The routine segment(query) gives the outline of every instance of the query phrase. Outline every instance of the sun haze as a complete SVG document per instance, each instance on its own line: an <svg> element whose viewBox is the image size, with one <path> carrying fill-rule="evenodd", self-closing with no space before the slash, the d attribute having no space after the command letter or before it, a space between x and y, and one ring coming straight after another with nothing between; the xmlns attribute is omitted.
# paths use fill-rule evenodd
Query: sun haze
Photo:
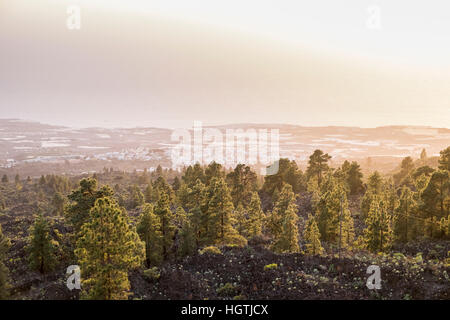
<svg viewBox="0 0 450 320"><path fill-rule="evenodd" d="M18 0L4 0L0 5L0 118L18 118L74 126L130 127L134 126L189 127L195 119L210 124L246 122L251 123L284 123L314 126L340 125L369 127L404 124L449 127L450 111L448 92L450 85L450 11L448 2L438 0L433 8L425 7L418 1L377 1L376 5L368 1L346 1L345 7L335 1L210 1L202 0L186 1L102 0L58 1L44 0L37 2ZM81 12L81 30L69 30L66 25L69 5L79 5Z"/></svg>

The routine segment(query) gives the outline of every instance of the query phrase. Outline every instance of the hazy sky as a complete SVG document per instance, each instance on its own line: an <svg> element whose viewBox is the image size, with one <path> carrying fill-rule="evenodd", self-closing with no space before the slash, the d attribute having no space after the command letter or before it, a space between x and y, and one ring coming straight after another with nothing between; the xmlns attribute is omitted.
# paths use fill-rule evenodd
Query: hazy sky
<svg viewBox="0 0 450 320"><path fill-rule="evenodd" d="M371 127L384 125L405 124L450 127L450 1L317 0L313 1L216 0L38 0L0 0L0 118L18 118L72 126L151 126L166 127L191 126L194 119L210 124L251 122L258 123L285 123L316 126L337 125ZM78 5L81 9L81 30L69 30L66 25L68 5Z"/></svg>

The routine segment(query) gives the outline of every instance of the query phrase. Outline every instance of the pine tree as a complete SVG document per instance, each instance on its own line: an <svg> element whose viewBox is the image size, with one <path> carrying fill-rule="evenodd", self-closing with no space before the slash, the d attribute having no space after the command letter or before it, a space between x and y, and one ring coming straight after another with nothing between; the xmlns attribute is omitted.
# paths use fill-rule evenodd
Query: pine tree
<svg viewBox="0 0 450 320"><path fill-rule="evenodd" d="M312 177L316 177L319 186L321 185L322 181L323 174L329 169L328 162L331 158L328 154L324 154L323 151L319 150L315 150L313 154L309 157L308 167L306 173L309 180Z"/></svg>
<svg viewBox="0 0 450 320"><path fill-rule="evenodd" d="M349 165L347 170L345 170L346 176L346 181L349 188L350 195L354 195L359 194L363 192L364 188L362 180L363 175L361 171L361 169L359 165L356 161L354 161Z"/></svg>
<svg viewBox="0 0 450 320"><path fill-rule="evenodd" d="M343 193L339 192L336 187L332 187L334 188L322 194L317 207L317 214L318 227L321 235L321 239L325 241L334 242L338 242L339 230L339 219L341 208L341 198L343 197Z"/></svg>
<svg viewBox="0 0 450 320"><path fill-rule="evenodd" d="M450 213L450 206L447 205L448 201L450 198L450 171L439 170L433 173L430 179L426 188L422 191L421 196L422 203L421 210L424 214L424 218L430 218L435 217L438 219L448 216Z"/></svg>
<svg viewBox="0 0 450 320"><path fill-rule="evenodd" d="M299 249L298 238L299 234L297 225L298 221L298 217L294 206L289 206L285 212L282 217L281 232L275 239L271 247L274 252L281 253L290 253L299 252L300 248Z"/></svg>
<svg viewBox="0 0 450 320"><path fill-rule="evenodd" d="M54 240L51 238L49 225L46 219L40 215L36 219L34 224L30 230L30 234L29 243L27 249L29 253L28 259L29 263L31 269L39 271L41 273L45 273L53 270L56 264L56 249Z"/></svg>
<svg viewBox="0 0 450 320"><path fill-rule="evenodd" d="M278 200L280 195L280 191L276 188L276 190L275 188L272 194L272 199L271 199L273 204L277 203Z"/></svg>
<svg viewBox="0 0 450 320"><path fill-rule="evenodd" d="M343 209L341 217L340 228L340 232L339 236L341 240L340 239L340 244L341 248L351 249L353 245L355 240L355 236L354 223L350 210L348 208L348 204L347 199L344 198L343 204Z"/></svg>
<svg viewBox="0 0 450 320"><path fill-rule="evenodd" d="M397 193L397 189L395 186L392 178L391 178L384 184L382 196L382 200L385 202L386 208L389 214L392 215L399 204L398 194Z"/></svg>
<svg viewBox="0 0 450 320"><path fill-rule="evenodd" d="M148 203L152 203L153 201L153 188L151 182L150 182L145 189L144 194L145 202Z"/></svg>
<svg viewBox="0 0 450 320"><path fill-rule="evenodd" d="M205 184L208 185L210 184L213 178L224 178L225 176L222 165L213 161L205 168Z"/></svg>
<svg viewBox="0 0 450 320"><path fill-rule="evenodd" d="M423 148L420 155L420 159L422 163L425 163L427 159L427 153L425 148Z"/></svg>
<svg viewBox="0 0 450 320"><path fill-rule="evenodd" d="M130 208L134 209L135 208L144 204L144 195L141 191L137 185L135 185L131 187L130 198Z"/></svg>
<svg viewBox="0 0 450 320"><path fill-rule="evenodd" d="M169 198L169 202L172 203L174 200L175 196L174 192L172 188L162 176L159 176L153 184L153 194L154 196L152 201L156 203L159 199L159 194L163 193L167 194Z"/></svg>
<svg viewBox="0 0 450 320"><path fill-rule="evenodd" d="M310 214L309 213L308 218L303 235L303 237L306 242L306 254L309 255L321 255L324 250L321 244L320 239L320 233L315 218Z"/></svg>
<svg viewBox="0 0 450 320"><path fill-rule="evenodd" d="M395 211L394 226L394 234L396 241L402 242L406 242L410 239L413 232L413 227L415 218L416 204L413 197L413 193L411 191L408 187L404 186L402 189L399 204Z"/></svg>
<svg viewBox="0 0 450 320"><path fill-rule="evenodd" d="M162 165L158 165L155 172L156 172L156 177L158 178L162 177L160 178L164 178L163 175L163 170L161 166Z"/></svg>
<svg viewBox="0 0 450 320"><path fill-rule="evenodd" d="M342 167L338 168L333 171L330 170L325 178L325 183L323 183L320 189L321 189L322 193L329 189L330 185L329 184L330 180L334 180L332 182L339 185L340 189L348 195L350 194L350 187L347 180L347 171L350 169L345 167L345 162ZM330 177L332 177L335 179L330 179Z"/></svg>
<svg viewBox="0 0 450 320"><path fill-rule="evenodd" d="M42 174L39 180L39 184L41 187L45 185L46 185L47 182L45 176L43 175Z"/></svg>
<svg viewBox="0 0 450 320"><path fill-rule="evenodd" d="M394 177L395 185L406 184L410 182L410 175L414 169L414 162L412 158L410 157L405 157L402 161L401 166L401 170L392 177Z"/></svg>
<svg viewBox="0 0 450 320"><path fill-rule="evenodd" d="M317 182L317 178L314 178L314 177L310 179L307 184L307 190L311 197L310 196L311 207L313 212L316 212L318 203L319 203L320 199L321 196L319 187Z"/></svg>
<svg viewBox="0 0 450 320"><path fill-rule="evenodd" d="M293 207L294 211L297 211L296 198L291 186L285 183L280 194L279 194L277 202L276 202L272 211L267 218L266 224L269 232L272 236L274 238L278 237L282 231L282 226L283 216L289 207Z"/></svg>
<svg viewBox="0 0 450 320"><path fill-rule="evenodd" d="M370 209L371 204L375 196L382 196L383 180L379 172L376 171L370 175L368 179L367 188L367 189L361 201L361 216L363 219L367 218L368 213Z"/></svg>
<svg viewBox="0 0 450 320"><path fill-rule="evenodd" d="M240 236L233 226L234 224L233 209L234 209L230 192L224 178L213 177L206 191L206 196L205 198L207 203L204 211L207 217L207 241L211 244L232 244L241 245L246 244L246 239Z"/></svg>
<svg viewBox="0 0 450 320"><path fill-rule="evenodd" d="M439 165L439 169L442 170L450 171L450 146L444 150L440 151Z"/></svg>
<svg viewBox="0 0 450 320"><path fill-rule="evenodd" d="M298 252L298 247L297 206L295 202L296 198L292 190L292 186L285 183L271 214L268 216L266 224L269 231L273 238L272 249L277 252Z"/></svg>
<svg viewBox="0 0 450 320"><path fill-rule="evenodd" d="M176 192L178 191L181 186L181 182L178 176L176 176L173 181L172 185L172 189Z"/></svg>
<svg viewBox="0 0 450 320"><path fill-rule="evenodd" d="M261 202L259 196L257 192L253 192L250 203L247 210L248 216L247 236L250 238L262 235L262 228L264 216L264 213L261 208Z"/></svg>
<svg viewBox="0 0 450 320"><path fill-rule="evenodd" d="M202 182L203 184L206 181L205 176L203 169L199 163L197 163L193 166L188 166L182 177L183 182L190 188L195 184L196 184L198 180Z"/></svg>
<svg viewBox="0 0 450 320"><path fill-rule="evenodd" d="M207 189L200 179L197 179L196 183L192 185L192 189L186 186L186 198L182 201L180 197L180 202L184 202L187 209L190 215L191 225L194 231L196 242L197 247L200 246L210 244L208 237L208 202L211 195L207 195L207 192L211 193L211 188Z"/></svg>
<svg viewBox="0 0 450 320"><path fill-rule="evenodd" d="M193 184L192 189L188 189L188 197L186 205L189 211L190 210L203 205L205 201L205 197L206 187L201 181L199 178L194 185Z"/></svg>
<svg viewBox="0 0 450 320"><path fill-rule="evenodd" d="M177 206L175 211L174 220L174 224L177 229L180 229L188 218L188 216L186 212L183 208L182 206Z"/></svg>
<svg viewBox="0 0 450 320"><path fill-rule="evenodd" d="M192 221L192 215L190 214L186 216L186 219L183 219L181 228L179 233L180 243L178 247L177 253L179 257L183 257L194 254L197 248L195 232Z"/></svg>
<svg viewBox="0 0 450 320"><path fill-rule="evenodd" d="M378 171L375 171L369 176L367 186L368 190L370 190L377 194L381 193L383 185L383 179L381 175Z"/></svg>
<svg viewBox="0 0 450 320"><path fill-rule="evenodd" d="M137 226L137 232L139 235L141 240L145 242L146 261L147 267L154 265L158 265L162 262L163 258L162 251L162 244L163 240L161 232L161 225L159 217L153 212L153 205L149 204L144 204L143 209L142 207L143 212L140 218L139 222Z"/></svg>
<svg viewBox="0 0 450 320"><path fill-rule="evenodd" d="M168 256L172 247L175 229L174 222L174 217L170 207L169 197L164 191L160 191L159 195L159 199L156 204L154 210L155 214L159 217L160 223L160 229L162 237L162 247L163 257L165 260Z"/></svg>
<svg viewBox="0 0 450 320"><path fill-rule="evenodd" d="M227 181L230 186L231 190L231 194L233 201L233 205L237 208L240 202L244 206L248 205L250 201L252 196L252 192L256 191L257 187L256 184L257 178L256 173L252 171L250 167L243 164L238 164L232 172L227 175Z"/></svg>
<svg viewBox="0 0 450 320"><path fill-rule="evenodd" d="M114 193L112 189L107 186L102 187L99 191L97 188L97 180L90 178L79 180L80 187L69 194L68 198L71 202L66 209L66 220L73 226L75 234L76 234L80 231L81 227L88 219L90 210L94 205L96 200L103 197L112 197Z"/></svg>
<svg viewBox="0 0 450 320"><path fill-rule="evenodd" d="M317 221L322 240L331 242L341 247L339 248L346 248L352 245L354 238L354 225L348 205L347 197L345 192L337 182L334 177L330 176L323 182L322 194L317 207Z"/></svg>
<svg viewBox="0 0 450 320"><path fill-rule="evenodd" d="M84 290L83 297L88 299L101 300L111 300L126 299L129 295L130 286L128 278L128 271L141 265L145 256L145 244L141 242L137 233L130 225L126 212L120 208L112 198L104 197L96 200L94 207L90 210L88 221L82 226L75 253L83 273L83 281L82 286Z"/></svg>
<svg viewBox="0 0 450 320"><path fill-rule="evenodd" d="M187 210L188 210L187 205L189 201L189 194L192 190L183 182L180 186L178 190L176 191L175 204L184 208Z"/></svg>
<svg viewBox="0 0 450 320"><path fill-rule="evenodd" d="M236 223L236 229L238 233L244 237L248 237L248 222L249 222L246 211L241 203L240 202L234 211L234 216Z"/></svg>
<svg viewBox="0 0 450 320"><path fill-rule="evenodd" d="M9 272L5 264L7 253L10 247L10 242L8 238L2 233L2 229L0 224L0 300L8 299L9 295L9 290L10 286L9 281Z"/></svg>
<svg viewBox="0 0 450 320"><path fill-rule="evenodd" d="M1 183L8 183L9 181L8 177L5 173L2 177L1 181L3 182Z"/></svg>
<svg viewBox="0 0 450 320"><path fill-rule="evenodd" d="M276 199L275 193L280 193L285 183L290 184L294 193L298 193L306 190L306 178L302 171L298 167L295 161L292 161L286 158L280 158L278 162L278 171L274 174L265 176L264 181L263 190L271 195L275 203Z"/></svg>
<svg viewBox="0 0 450 320"><path fill-rule="evenodd" d="M364 234L366 245L369 250L373 252L385 252L391 247L393 238L393 233L391 229L391 218L386 209L386 204L382 201L380 201L378 197L374 197L370 209L368 216L365 222L367 227L364 230Z"/></svg>
<svg viewBox="0 0 450 320"><path fill-rule="evenodd" d="M54 215L62 216L64 212L65 198L60 192L56 192L54 195L52 200L53 212Z"/></svg>
<svg viewBox="0 0 450 320"><path fill-rule="evenodd" d="M423 175L427 177L431 177L431 174L436 170L427 165L425 165L420 167L419 167L416 169L414 171L411 176L415 182L419 177Z"/></svg>

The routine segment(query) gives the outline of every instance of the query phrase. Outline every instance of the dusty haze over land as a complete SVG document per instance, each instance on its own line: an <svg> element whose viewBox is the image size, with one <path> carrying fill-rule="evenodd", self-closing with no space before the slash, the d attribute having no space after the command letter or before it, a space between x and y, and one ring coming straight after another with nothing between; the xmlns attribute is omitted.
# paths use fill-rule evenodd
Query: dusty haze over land
<svg viewBox="0 0 450 320"><path fill-rule="evenodd" d="M97 161L100 168L112 165L132 169L152 168L159 164L168 167L172 167L171 156L172 148L181 141L170 140L173 130L153 127L121 128L110 129L106 128L94 128L76 129L68 127L50 125L13 119L0 119L0 168L16 170L24 166L33 166L50 165L46 170L57 170L52 164L65 164L70 166L59 170L78 172L84 168L92 169L92 161ZM335 165L347 160L356 160L369 170L375 168L385 171L393 170L404 157L410 156L417 160L422 150L426 149L428 156L436 158L441 150L448 146L450 139L450 128L402 126L391 126L372 128L346 127L306 127L290 125L268 124L236 124L232 125L214 127L224 134L227 129L257 130L269 128L279 130L279 144L280 156L295 160L300 166L305 167L308 159L315 149L320 149L330 154ZM84 164L76 170L73 164ZM246 159L248 160L248 149L246 149ZM249 141L245 139L245 144L249 146ZM204 141L204 148L209 144Z"/></svg>

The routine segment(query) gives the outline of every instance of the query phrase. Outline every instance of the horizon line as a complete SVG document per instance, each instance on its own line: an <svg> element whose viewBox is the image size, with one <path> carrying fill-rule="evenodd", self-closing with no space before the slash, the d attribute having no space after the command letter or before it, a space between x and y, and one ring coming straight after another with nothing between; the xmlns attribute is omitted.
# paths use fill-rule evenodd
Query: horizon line
<svg viewBox="0 0 450 320"><path fill-rule="evenodd" d="M216 125L204 124L202 122L202 127L222 127L242 125L244 126L255 125L259 126L263 125L274 126L288 126L304 128L347 128L370 129L393 128L405 128L440 129L450 130L450 128L444 127L436 127L428 125L423 125L395 124L372 127L337 125L326 125L320 126L295 124L289 123L278 123L256 122L234 122L236 123L214 124ZM75 126L77 125L70 126L59 124L54 124L43 122L36 120L17 118L0 118L0 121L7 121L12 122L12 121L38 124L57 127L81 130L96 129L104 129L108 130L123 129L164 129L168 130L181 129L192 129L193 125L190 127L170 127L148 126L122 126L124 127L116 126L111 127L101 126ZM192 120L192 125L196 120Z"/></svg>

